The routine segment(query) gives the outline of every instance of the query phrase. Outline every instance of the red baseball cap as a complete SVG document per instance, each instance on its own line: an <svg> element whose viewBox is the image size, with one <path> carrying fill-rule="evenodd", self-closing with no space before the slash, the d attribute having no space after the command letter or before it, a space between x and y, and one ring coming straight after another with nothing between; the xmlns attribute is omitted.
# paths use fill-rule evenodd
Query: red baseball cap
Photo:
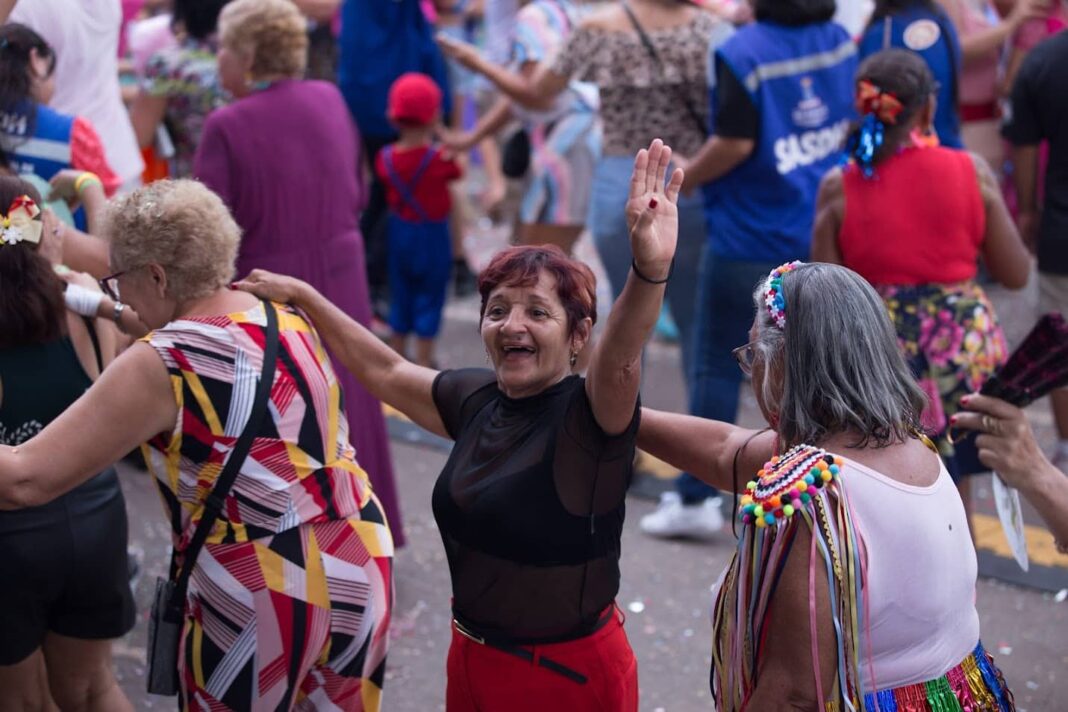
<svg viewBox="0 0 1068 712"><path fill-rule="evenodd" d="M393 83L389 91L387 115L391 120L408 122L420 125L428 125L434 120L442 104L442 92L433 79L422 73L410 72L402 75Z"/></svg>

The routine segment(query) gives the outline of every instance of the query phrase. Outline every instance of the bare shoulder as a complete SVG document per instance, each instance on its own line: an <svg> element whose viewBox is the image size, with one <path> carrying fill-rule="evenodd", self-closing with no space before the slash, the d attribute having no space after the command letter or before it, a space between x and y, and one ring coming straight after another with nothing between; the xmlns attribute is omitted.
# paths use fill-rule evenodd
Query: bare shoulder
<svg viewBox="0 0 1068 712"><path fill-rule="evenodd" d="M122 362L124 368L141 368L149 371L166 373L167 369L163 359L153 346L146 341L140 340L130 345L116 360Z"/></svg>
<svg viewBox="0 0 1068 712"><path fill-rule="evenodd" d="M589 12L580 23L580 28L607 32L617 32L628 31L631 27L621 5L617 3L608 3Z"/></svg>
<svg viewBox="0 0 1068 712"><path fill-rule="evenodd" d="M933 485L939 477L941 466L940 457L919 439L911 438L909 440L882 448L842 449L838 452L844 457L874 470L893 480L915 487L927 487Z"/></svg>

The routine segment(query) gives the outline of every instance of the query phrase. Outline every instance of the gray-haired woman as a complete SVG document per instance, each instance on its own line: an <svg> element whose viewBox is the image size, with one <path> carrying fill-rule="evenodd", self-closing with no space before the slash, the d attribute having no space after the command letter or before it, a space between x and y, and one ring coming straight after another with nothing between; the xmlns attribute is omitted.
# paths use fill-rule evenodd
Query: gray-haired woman
<svg viewBox="0 0 1068 712"><path fill-rule="evenodd" d="M741 492L739 552L725 573L715 606L712 687L719 710L790 708L832 710L871 708L892 698L935 695L948 705L990 701L983 709L1011 709L1011 695L979 640L979 622L974 603L977 561L959 495L937 454L918 428L924 400L897 348L896 337L881 298L860 275L839 266L793 262L775 269L755 290L756 315L748 343L734 351L744 372L751 374L757 400L771 428L757 432L694 417L643 410L638 446L720 488Z"/></svg>

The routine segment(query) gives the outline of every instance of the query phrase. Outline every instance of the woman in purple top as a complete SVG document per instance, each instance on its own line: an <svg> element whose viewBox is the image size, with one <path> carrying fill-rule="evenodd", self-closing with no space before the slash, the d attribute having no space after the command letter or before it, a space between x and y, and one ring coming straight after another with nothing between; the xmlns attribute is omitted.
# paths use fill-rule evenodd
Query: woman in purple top
<svg viewBox="0 0 1068 712"><path fill-rule="evenodd" d="M331 83L299 80L304 71L307 45L305 20L288 0L238 0L227 5L218 19L221 45L218 57L220 81L237 101L212 113L206 120L194 163L194 175L222 197L244 231L235 272L241 278L257 267L307 280L351 317L366 326L371 318L362 236L356 219L364 204L358 135L342 96ZM349 420L350 437L380 499L385 507L396 546L404 543L385 425L380 404L347 371L338 367Z"/></svg>

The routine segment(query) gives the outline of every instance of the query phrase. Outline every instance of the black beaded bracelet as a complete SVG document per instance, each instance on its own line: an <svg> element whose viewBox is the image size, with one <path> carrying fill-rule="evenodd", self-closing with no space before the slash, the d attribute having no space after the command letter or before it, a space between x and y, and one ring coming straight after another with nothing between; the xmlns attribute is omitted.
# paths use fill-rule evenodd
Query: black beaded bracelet
<svg viewBox="0 0 1068 712"><path fill-rule="evenodd" d="M668 274L663 280L654 280L642 274L633 258L632 261L631 267L638 278L650 284L659 285L667 283L672 275L675 263L675 259L673 258L670 265Z"/></svg>

